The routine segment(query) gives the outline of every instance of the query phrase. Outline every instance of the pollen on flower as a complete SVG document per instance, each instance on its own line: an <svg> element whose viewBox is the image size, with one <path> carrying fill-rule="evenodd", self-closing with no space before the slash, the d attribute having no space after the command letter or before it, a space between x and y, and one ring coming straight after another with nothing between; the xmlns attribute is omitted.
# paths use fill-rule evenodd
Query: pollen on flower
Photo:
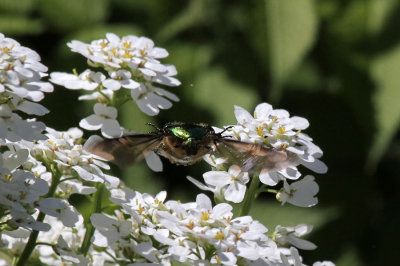
<svg viewBox="0 0 400 266"><path fill-rule="evenodd" d="M239 134L235 131L233 131L233 133L238 140L240 140L240 138Z"/></svg>
<svg viewBox="0 0 400 266"><path fill-rule="evenodd" d="M210 218L210 214L207 212L202 212L202 220L208 220Z"/></svg>
<svg viewBox="0 0 400 266"><path fill-rule="evenodd" d="M21 200L25 199L27 195L25 192L20 192L20 196L19 194Z"/></svg>
<svg viewBox="0 0 400 266"><path fill-rule="evenodd" d="M278 133L280 134L284 134L285 132L285 127L281 126L278 128Z"/></svg>
<svg viewBox="0 0 400 266"><path fill-rule="evenodd" d="M124 41L123 44L123 46L127 49L129 49L131 46L132 42L128 41Z"/></svg>
<svg viewBox="0 0 400 266"><path fill-rule="evenodd" d="M240 237L243 232L239 232L241 233L233 233L235 237L235 240L234 241L236 242L240 240L241 238Z"/></svg>
<svg viewBox="0 0 400 266"><path fill-rule="evenodd" d="M195 225L193 221L190 221L186 226L188 229L193 230L193 229Z"/></svg>
<svg viewBox="0 0 400 266"><path fill-rule="evenodd" d="M227 223L231 224L231 216L227 216L229 217L223 217L223 218Z"/></svg>
<svg viewBox="0 0 400 266"><path fill-rule="evenodd" d="M139 214L142 214L144 210L144 209L140 203L139 206L139 207L137 211Z"/></svg>
<svg viewBox="0 0 400 266"><path fill-rule="evenodd" d="M92 50L88 47L87 48L87 49L90 55L93 55L94 54Z"/></svg>
<svg viewBox="0 0 400 266"><path fill-rule="evenodd" d="M220 231L216 233L215 239L220 240L226 239L225 238L225 236L223 232Z"/></svg>
<svg viewBox="0 0 400 266"><path fill-rule="evenodd" d="M142 57L143 55L143 57L147 55L147 51L146 53L145 49L141 49L139 50L141 55Z"/></svg>
<svg viewBox="0 0 400 266"><path fill-rule="evenodd" d="M239 181L241 180L234 176L231 176L230 180L233 182L234 181Z"/></svg>
<svg viewBox="0 0 400 266"><path fill-rule="evenodd" d="M104 40L100 42L100 46L103 48L107 47L108 46L108 42Z"/></svg>
<svg viewBox="0 0 400 266"><path fill-rule="evenodd" d="M12 178L12 174L10 174L6 173L5 176L5 177L9 182Z"/></svg>
<svg viewBox="0 0 400 266"><path fill-rule="evenodd" d="M256 131L259 136L263 136L263 125L259 125L261 126L256 127Z"/></svg>
<svg viewBox="0 0 400 266"><path fill-rule="evenodd" d="M130 52L126 50L123 55L124 58L133 58L134 56L134 55L130 53Z"/></svg>
<svg viewBox="0 0 400 266"><path fill-rule="evenodd" d="M219 257L220 256L216 256L214 257L215 259L217 264L223 265L222 264L222 263Z"/></svg>

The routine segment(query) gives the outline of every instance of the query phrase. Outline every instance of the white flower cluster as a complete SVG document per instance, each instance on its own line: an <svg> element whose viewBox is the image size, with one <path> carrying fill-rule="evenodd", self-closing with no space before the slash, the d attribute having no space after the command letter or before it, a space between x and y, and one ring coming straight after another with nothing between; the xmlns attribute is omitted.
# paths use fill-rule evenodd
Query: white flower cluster
<svg viewBox="0 0 400 266"><path fill-rule="evenodd" d="M49 189L47 182L41 179L38 179L30 172L15 168L20 166L18 161L26 159L28 155L27 150L22 150L17 153L6 153L0 156L0 207L2 215L1 220L1 224L7 224L10 230L22 227L37 230L49 230L50 226L36 221L32 215L36 210L37 205L41 209L40 197L46 194Z"/></svg>
<svg viewBox="0 0 400 266"><path fill-rule="evenodd" d="M70 89L81 89L93 92L89 95L80 96L81 100L96 99L99 103L94 106L94 114L82 120L80 126L89 130L100 130L105 137L117 137L121 135L122 131L117 120L117 110L113 107L128 100L129 97L135 101L140 109L145 113L152 116L157 115L161 109L169 109L173 104L168 100L179 101L178 97L172 93L155 85L156 83L168 86L179 86L180 82L174 76L178 73L173 65L162 64L158 59L167 57L168 53L164 48L154 47L154 42L149 38L130 35L120 38L114 34L108 33L105 39L96 40L88 44L75 40L67 44L73 51L79 53L88 58L88 65L95 67L100 67L107 71L109 78L100 72L95 72L89 69L78 75L58 72L51 73L51 81Z"/></svg>
<svg viewBox="0 0 400 266"><path fill-rule="evenodd" d="M89 265L89 258L79 253L78 251L81 246L86 230L83 223L83 217L78 213L78 219L74 226L65 226L61 219L56 217L46 216L44 222L47 224L51 224L51 229L46 232L40 232L36 243L40 243L34 253L34 256L47 265ZM18 257L21 255L29 237L30 231L23 228L18 228L17 230L11 231L4 231L2 238L3 246L7 248L9 254ZM12 257L3 256L0 260L0 265L10 265L12 261ZM92 265L103 265L101 264L96 264L96 259Z"/></svg>
<svg viewBox="0 0 400 266"><path fill-rule="evenodd" d="M22 141L15 143L6 143L10 151L6 152L0 160L0 192L0 204L6 215L2 217L1 221L8 224L13 228L22 227L42 231L47 231L51 228L49 224L36 221L34 217L37 217L37 210L50 216L59 217L65 226L73 227L78 220L78 211L66 201L72 193L89 194L96 192L96 188L90 185L83 185L88 181L105 183L107 187L118 187L120 180L115 177L103 173L100 168L109 169L108 165L100 160L102 159L84 151L80 143L83 132L76 128L71 129L66 132L59 132L47 127L46 140L40 140L36 142ZM54 182L58 182L50 194L58 196L56 198L47 194Z"/></svg>
<svg viewBox="0 0 400 266"><path fill-rule="evenodd" d="M283 169L268 171L261 170L258 177L264 185L275 186L282 180L285 186L277 193L277 197L283 204L287 202L297 206L308 207L315 205L319 201L314 197L319 189L317 184L312 176L307 176L303 179L289 184L287 180L295 180L300 179L301 175L296 166L302 165L317 173L326 173L327 169L326 165L318 159L323 155L322 150L314 144L309 136L301 132L309 126L309 122L304 118L294 116L292 118L286 110L276 109L274 110L270 104L262 103L257 106L254 113L254 117L243 108L236 106L234 111L238 124L228 127L223 136L249 143L260 143L272 149L280 151L285 151L290 159L290 164ZM217 171L211 171L203 174L205 185L190 177L187 178L201 189L212 191L218 199L231 201L237 203L243 200L249 178L246 172L240 172L240 168L235 165L231 166L226 172L226 160L212 155L206 155L204 159Z"/></svg>
<svg viewBox="0 0 400 266"><path fill-rule="evenodd" d="M53 87L50 83L41 81L41 78L46 76L47 67L40 63L40 56L34 51L26 47L22 46L16 41L6 37L0 33L0 140L18 141L22 139L29 140L45 139L41 132L46 128L43 123L32 120L24 120L15 112L20 111L29 115L44 115L49 111L40 104L36 103L44 98L44 92L53 92Z"/></svg>
<svg viewBox="0 0 400 266"><path fill-rule="evenodd" d="M64 132L60 132L47 127L46 132L47 140L42 140L35 142L31 142L23 141L17 144L12 145L18 149L29 149L30 155L26 163L23 164L24 168L31 171L41 178L48 181L49 183L53 180L55 175L59 176L60 182L57 188L56 193L64 198L68 198L72 193L87 194L91 194L97 190L92 186L87 186L82 183L87 182L98 182L105 183L109 187L117 187L120 181L116 177L105 174L101 169L110 169L109 165L104 163L104 159L90 153L83 149L82 142L83 131L77 128L72 128Z"/></svg>
<svg viewBox="0 0 400 266"><path fill-rule="evenodd" d="M153 263L167 265L171 265L175 262L186 263L192 265L206 265L213 263L227 265L246 265L250 264L265 265L301 265L302 259L295 247L285 248L287 242L301 249L311 249L316 248L312 243L298 238L312 230L305 225L299 225L296 229L279 227L273 236L276 240L266 235L268 229L260 223L247 216L233 218L232 207L226 203L222 203L213 207L209 198L203 194L199 194L195 202L183 204L176 201L169 201L164 203L166 192L161 192L154 197L148 194L143 194L126 188L111 190L111 200L122 208L122 212L117 211L114 216L103 214L92 214L91 221L96 229L93 240L94 245L107 251L104 259L109 263L115 262L138 263ZM295 231L295 237L288 235ZM301 230L304 226L308 230ZM298 241L290 241L294 238Z"/></svg>

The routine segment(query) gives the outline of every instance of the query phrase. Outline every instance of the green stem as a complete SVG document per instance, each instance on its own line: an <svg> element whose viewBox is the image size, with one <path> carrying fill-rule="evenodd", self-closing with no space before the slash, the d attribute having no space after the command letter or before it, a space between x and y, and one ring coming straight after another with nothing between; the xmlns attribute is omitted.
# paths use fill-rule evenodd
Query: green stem
<svg viewBox="0 0 400 266"><path fill-rule="evenodd" d="M36 245L36 241L39 233L39 231L35 230L33 230L23 251L16 265L19 266L25 265L27 262ZM50 166L53 176L52 184L51 185L48 192L43 198L48 198L53 196L56 190L60 180L61 176L62 175L57 172L57 170ZM36 220L38 222L43 222L44 218L45 218L45 214L41 212L40 211Z"/></svg>
<svg viewBox="0 0 400 266"><path fill-rule="evenodd" d="M13 257L12 262L12 266L16 266L17 261L17 257Z"/></svg>
<svg viewBox="0 0 400 266"><path fill-rule="evenodd" d="M55 246L53 244L44 242L36 242L36 245L42 245L51 246Z"/></svg>
<svg viewBox="0 0 400 266"><path fill-rule="evenodd" d="M276 194L280 191L273 189L263 189L258 192L262 193L260 192L266 192Z"/></svg>
<svg viewBox="0 0 400 266"><path fill-rule="evenodd" d="M242 205L240 210L238 216L243 216L248 215L249 212L252 204L258 196L258 189L260 181L258 176L253 176L251 182L250 186L245 196L245 198Z"/></svg>
<svg viewBox="0 0 400 266"><path fill-rule="evenodd" d="M92 214L101 212L101 195L104 187L104 183L98 183L96 184L97 190L93 197L92 205L92 209L87 219L86 224L86 228L87 228L81 248L81 253L85 255L86 256L91 244L91 239L94 233L95 229L91 222L90 221L90 217Z"/></svg>

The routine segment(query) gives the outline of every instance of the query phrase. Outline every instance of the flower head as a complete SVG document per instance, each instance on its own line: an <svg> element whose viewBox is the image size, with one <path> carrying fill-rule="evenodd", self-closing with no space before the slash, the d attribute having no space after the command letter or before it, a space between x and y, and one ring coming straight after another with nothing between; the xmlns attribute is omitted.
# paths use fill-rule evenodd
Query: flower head
<svg viewBox="0 0 400 266"><path fill-rule="evenodd" d="M16 112L20 111L29 115L43 115L49 112L46 108L36 102L41 101L44 97L44 92L53 92L53 86L47 82L41 81L42 77L46 76L47 67L40 63L40 57L36 52L26 47L22 46L16 41L10 38L6 38L3 34L0 33L0 139L16 142L22 139L28 140L43 139L44 137L41 133L45 128L44 124L33 120L23 120Z"/></svg>
<svg viewBox="0 0 400 266"><path fill-rule="evenodd" d="M129 90L130 97L137 103L139 108L148 115L154 115L158 114L160 109L169 109L172 105L170 101L179 101L178 97L172 93L153 85L157 83L166 86L179 86L180 82L174 77L177 73L176 68L172 65L167 65L163 64L158 60L168 56L168 52L162 48L155 47L153 41L148 38L129 35L121 38L111 33L107 33L105 39L101 39L93 41L89 44L74 40L67 45L73 50L71 51L79 53L87 58L90 66L104 68L108 73L109 77L106 77L102 74L88 70L79 75L74 75L56 72L51 74L51 81L70 89L97 90L88 97L79 99L97 98L101 103L110 105L116 91L123 89Z"/></svg>
<svg viewBox="0 0 400 266"><path fill-rule="evenodd" d="M262 144L271 149L279 151L284 151L290 159L290 164L276 171L261 170L260 177L261 182L268 185L276 185L280 180L293 179L298 179L301 175L297 169L297 165L301 164L318 173L324 173L328 170L325 164L318 160L322 155L321 149L312 143L312 139L301 132L309 126L308 121L304 118L294 116L292 118L286 110L276 109L274 110L271 105L265 103L257 105L253 116L244 109L235 105L235 115L238 123L225 131L224 135L245 142Z"/></svg>

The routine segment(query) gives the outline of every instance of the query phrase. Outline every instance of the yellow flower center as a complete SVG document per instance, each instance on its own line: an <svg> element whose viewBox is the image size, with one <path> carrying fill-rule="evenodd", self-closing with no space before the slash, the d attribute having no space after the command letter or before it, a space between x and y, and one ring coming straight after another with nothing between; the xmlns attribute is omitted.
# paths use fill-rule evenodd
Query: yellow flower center
<svg viewBox="0 0 400 266"><path fill-rule="evenodd" d="M207 212L202 212L202 220L208 220L210 218L210 214Z"/></svg>
<svg viewBox="0 0 400 266"><path fill-rule="evenodd" d="M216 233L215 239L220 240L226 239L225 238L225 237L223 233L223 232L220 231Z"/></svg>

